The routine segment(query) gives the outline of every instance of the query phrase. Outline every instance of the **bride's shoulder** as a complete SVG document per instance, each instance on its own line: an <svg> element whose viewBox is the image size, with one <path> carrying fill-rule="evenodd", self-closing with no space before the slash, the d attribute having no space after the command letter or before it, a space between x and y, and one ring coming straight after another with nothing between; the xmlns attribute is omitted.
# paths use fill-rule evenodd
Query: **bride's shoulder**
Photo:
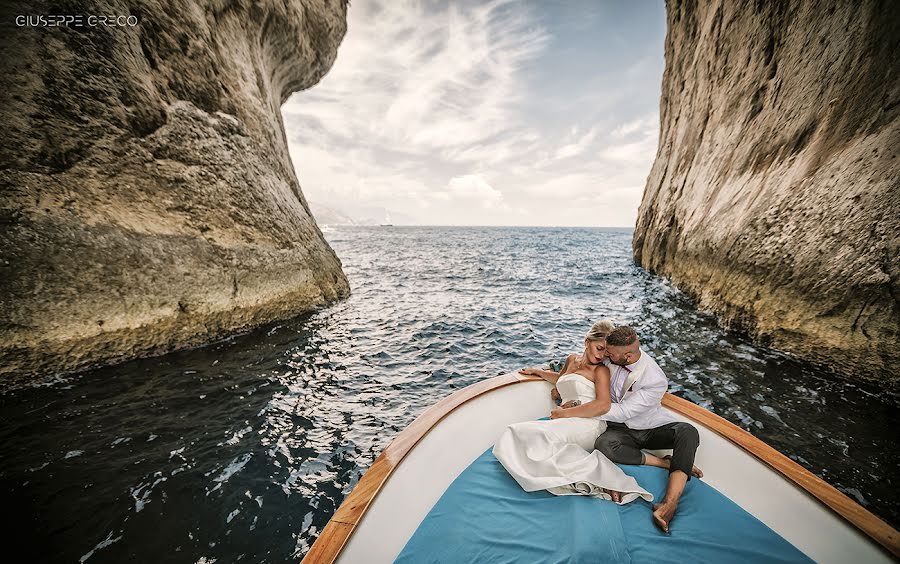
<svg viewBox="0 0 900 564"><path fill-rule="evenodd" d="M603 364L598 364L600 365L595 366L593 370L593 374L595 378L600 377L610 378L610 371L608 367Z"/></svg>
<svg viewBox="0 0 900 564"><path fill-rule="evenodd" d="M566 374L568 369L577 359L577 355L573 353L567 356L563 365L563 366L560 370L560 375Z"/></svg>

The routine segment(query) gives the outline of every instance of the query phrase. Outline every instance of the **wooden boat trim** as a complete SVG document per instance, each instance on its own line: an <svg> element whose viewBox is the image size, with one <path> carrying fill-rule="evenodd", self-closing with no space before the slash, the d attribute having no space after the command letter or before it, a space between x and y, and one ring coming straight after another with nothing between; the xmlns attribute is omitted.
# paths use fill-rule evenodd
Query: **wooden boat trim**
<svg viewBox="0 0 900 564"><path fill-rule="evenodd" d="M436 425L454 410L469 401L497 389L527 381L540 381L539 377L510 373L480 381L455 392L426 410L394 439L364 474L327 524L302 561L312 563L333 563L370 505L394 470L413 447Z"/></svg>
<svg viewBox="0 0 900 564"><path fill-rule="evenodd" d="M430 430L454 410L471 400L497 389L524 382L539 381L538 377L510 373L475 383L446 397L425 411L394 439L365 473L329 521L302 561L312 563L333 563L347 542L367 510L390 476L406 455ZM699 423L739 447L807 492L895 556L900 558L900 533L841 492L797 463L743 429L689 401L667 393L662 400L663 406Z"/></svg>
<svg viewBox="0 0 900 564"><path fill-rule="evenodd" d="M756 437L721 417L687 400L667 393L662 402L663 406L701 424L742 449L785 477L814 497L879 544L896 557L900 557L900 533L889 525L819 477Z"/></svg>

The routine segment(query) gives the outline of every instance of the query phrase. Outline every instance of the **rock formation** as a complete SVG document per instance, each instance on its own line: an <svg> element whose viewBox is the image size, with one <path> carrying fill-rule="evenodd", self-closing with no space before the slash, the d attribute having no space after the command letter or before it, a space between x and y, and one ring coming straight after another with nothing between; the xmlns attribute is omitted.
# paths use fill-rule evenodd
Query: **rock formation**
<svg viewBox="0 0 900 564"><path fill-rule="evenodd" d="M646 185L633 242L635 262L667 277L730 327L746 331L763 343L835 370L841 376L875 383L893 393L900 391L900 261L898 255L900 213L900 3L888 1L791 0L764 2L722 0L713 2L669 1L661 104L661 130L658 154Z"/></svg>
<svg viewBox="0 0 900 564"><path fill-rule="evenodd" d="M0 153L0 375L8 382L40 374L65 372L206 342L241 329L292 316L348 294L348 284L338 261L311 217L290 161L279 107L291 93L315 85L331 66L346 29L346 0L172 0L134 0L126 2L86 2L5 2L2 9L0 120L4 136ZM16 15L59 14L81 15L83 26L16 25ZM89 15L136 16L137 25L89 26Z"/></svg>

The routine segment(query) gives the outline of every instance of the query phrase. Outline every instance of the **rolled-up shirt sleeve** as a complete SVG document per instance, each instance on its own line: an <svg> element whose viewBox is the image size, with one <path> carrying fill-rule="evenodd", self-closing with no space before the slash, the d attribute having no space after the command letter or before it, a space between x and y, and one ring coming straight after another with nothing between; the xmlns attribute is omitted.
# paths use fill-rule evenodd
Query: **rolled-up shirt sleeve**
<svg viewBox="0 0 900 564"><path fill-rule="evenodd" d="M606 414L601 416L602 419L613 422L622 423L639 415L659 406L663 397L667 390L667 381L664 379L653 379L647 386L635 391L617 403L612 403L609 410Z"/></svg>

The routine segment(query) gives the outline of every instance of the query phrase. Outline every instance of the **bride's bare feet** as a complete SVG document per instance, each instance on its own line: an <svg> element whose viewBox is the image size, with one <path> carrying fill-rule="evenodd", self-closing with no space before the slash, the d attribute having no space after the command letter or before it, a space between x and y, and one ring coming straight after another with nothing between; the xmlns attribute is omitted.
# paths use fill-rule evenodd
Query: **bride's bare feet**
<svg viewBox="0 0 900 564"><path fill-rule="evenodd" d="M654 524L664 532L669 534L669 525L674 517L677 507L677 503L669 502L664 499L663 502L654 505L652 516Z"/></svg>
<svg viewBox="0 0 900 564"><path fill-rule="evenodd" d="M612 501L618 504L621 500L621 494L620 492L603 488L603 491L609 495L612 499Z"/></svg>

